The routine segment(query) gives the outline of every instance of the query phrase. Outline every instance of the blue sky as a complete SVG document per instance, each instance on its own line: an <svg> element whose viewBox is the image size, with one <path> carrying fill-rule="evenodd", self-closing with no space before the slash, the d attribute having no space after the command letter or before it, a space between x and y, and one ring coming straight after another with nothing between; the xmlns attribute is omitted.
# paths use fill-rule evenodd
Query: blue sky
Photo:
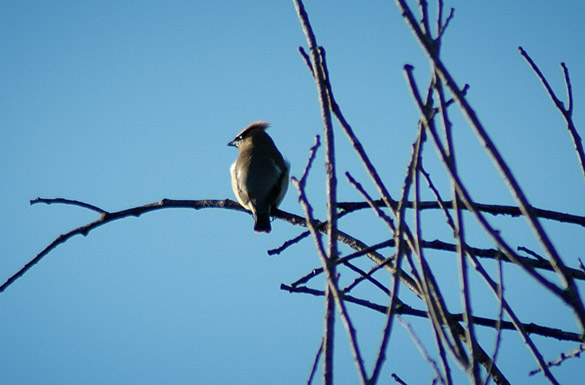
<svg viewBox="0 0 585 385"><path fill-rule="evenodd" d="M28 206L36 196L77 199L114 211L163 199L232 199L228 169L238 153L225 144L254 119L271 121L269 132L292 165L292 175L300 176L315 135L322 132L316 88L296 48L306 44L291 1L100 1L5 1L0 4L0 119L1 242L0 277L4 281L60 234L96 219L95 213L69 206ZM322 332L323 300L279 291L279 283L290 283L320 264L309 239L277 257L265 254L302 230L275 220L270 236L254 234L250 215L216 208L199 211L172 209L115 222L60 246L0 296L0 382L6 384L77 383L172 384L297 384L305 382ZM565 97L560 61L568 64L574 88L575 124L584 134L585 56L583 49L585 3L578 0L539 2L525 0L513 2L447 1L457 10L444 40L443 57L459 83L470 83L469 99L535 206L577 214L585 213L584 182L562 119L516 48L523 45L547 76L560 97ZM309 1L305 2L320 44L325 46L336 98L396 198L399 194L419 118L401 71L405 64L413 64L421 87L428 81L429 67L393 2ZM512 205L513 201L467 126L460 124L455 131L463 176L476 201ZM395 371L410 383L429 383L432 375L402 328L395 328L382 383L390 383L389 374ZM533 299L534 283L515 280L509 284L510 299L522 309L526 322L541 320L576 331L571 314L565 307ZM527 384L544 384L542 377L525 377L536 365L510 332L501 364L512 379ZM359 196L341 175L348 169L375 193L340 130L337 134L340 201L359 200ZM545 224L571 267L584 245L582 228ZM383 318L352 308L368 358L375 353ZM368 212L340 222L341 227L372 244L388 236L382 226L363 231L373 218ZM352 384L358 381L347 350L345 333L339 328L336 383ZM318 217L325 218L322 152L310 177L308 193ZM528 246L538 248L521 220L492 220ZM444 271L445 291L457 289L455 260L436 258L432 263ZM574 360L556 372L564 382L585 375L584 364ZM295 192L292 187L280 208L301 215ZM540 338L552 360L569 346ZM429 146L427 168L439 178L441 168ZM480 305L477 313L494 317L493 305ZM444 229L428 229L429 237L448 234ZM424 333L426 321L408 319ZM424 370L403 369L421 364ZM320 279L312 287L322 288Z"/></svg>

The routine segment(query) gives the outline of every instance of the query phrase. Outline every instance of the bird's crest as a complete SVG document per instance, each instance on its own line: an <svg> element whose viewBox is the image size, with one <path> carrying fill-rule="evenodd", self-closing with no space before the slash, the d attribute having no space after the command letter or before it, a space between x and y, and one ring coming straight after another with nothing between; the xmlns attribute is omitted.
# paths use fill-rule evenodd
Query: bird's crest
<svg viewBox="0 0 585 385"><path fill-rule="evenodd" d="M236 137L238 138L242 138L248 134L250 132L254 130L259 129L265 130L269 127L269 123L265 121L255 121L241 131Z"/></svg>

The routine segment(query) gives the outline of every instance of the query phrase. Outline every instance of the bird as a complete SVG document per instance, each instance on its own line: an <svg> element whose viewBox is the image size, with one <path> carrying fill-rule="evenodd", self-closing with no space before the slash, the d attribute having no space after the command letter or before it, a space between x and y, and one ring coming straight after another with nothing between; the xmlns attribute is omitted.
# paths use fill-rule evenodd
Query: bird
<svg viewBox="0 0 585 385"><path fill-rule="evenodd" d="M242 130L228 145L236 147L240 153L230 169L232 189L238 201L243 207L252 212L254 219L254 231L259 233L263 232L267 233L271 232L270 214L282 201L288 188L290 164L285 160L272 139L265 131L269 127L269 123L264 121L255 121Z"/></svg>

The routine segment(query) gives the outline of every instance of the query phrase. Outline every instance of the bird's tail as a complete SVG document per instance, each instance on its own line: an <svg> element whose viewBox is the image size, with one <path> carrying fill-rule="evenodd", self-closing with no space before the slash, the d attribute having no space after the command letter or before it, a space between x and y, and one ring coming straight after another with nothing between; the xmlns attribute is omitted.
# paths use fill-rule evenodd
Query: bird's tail
<svg viewBox="0 0 585 385"><path fill-rule="evenodd" d="M254 218L255 222L254 227L254 231L259 233L262 232L270 233L271 229L270 217L268 212L262 212L258 213L254 213Z"/></svg>

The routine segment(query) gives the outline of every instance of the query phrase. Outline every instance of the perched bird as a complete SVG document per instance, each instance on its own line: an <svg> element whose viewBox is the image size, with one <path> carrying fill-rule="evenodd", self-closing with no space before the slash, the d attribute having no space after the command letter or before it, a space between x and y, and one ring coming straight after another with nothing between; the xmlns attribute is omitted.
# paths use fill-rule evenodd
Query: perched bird
<svg viewBox="0 0 585 385"><path fill-rule="evenodd" d="M290 165L283 157L270 137L265 131L269 126L268 122L258 121L251 124L240 132L228 145L236 147L239 151L239 156L230 168L232 189L239 203L245 208L251 211L254 217L254 231L270 233L271 229L270 218L271 211L279 205L287 191Z"/></svg>

